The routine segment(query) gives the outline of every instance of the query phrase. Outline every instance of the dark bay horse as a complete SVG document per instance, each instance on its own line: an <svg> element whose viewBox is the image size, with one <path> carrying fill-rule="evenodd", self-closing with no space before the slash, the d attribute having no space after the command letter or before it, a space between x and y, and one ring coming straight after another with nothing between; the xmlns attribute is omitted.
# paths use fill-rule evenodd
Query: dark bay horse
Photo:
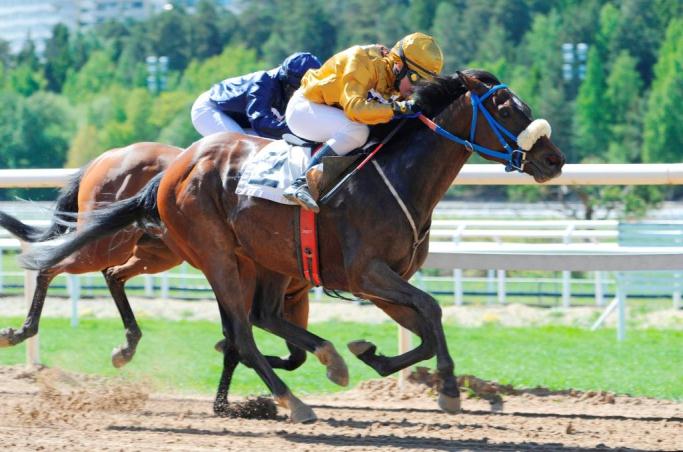
<svg viewBox="0 0 683 452"><path fill-rule="evenodd" d="M318 215L322 278L326 287L348 291L373 302L397 322L422 338L419 346L395 358L379 355L374 344L359 340L348 345L354 354L384 376L436 355L438 374L442 382L438 405L447 412L457 412L460 407L459 391L441 320L441 308L433 297L406 282L426 259L432 211L474 150L489 149L485 156L531 175L539 183L560 175L565 157L549 138L549 129L534 134L530 108L492 75L482 71L469 71L433 81L417 90L415 100L440 128L456 140L436 134L416 120L407 123L374 159L345 184L328 202L323 204ZM232 344L269 387L277 402L288 408L294 422L316 419L312 410L291 393L256 347L250 325L252 321L308 351L317 351L327 342L280 317L282 295L290 279L300 277L295 244L294 218L298 211L290 206L234 194L244 160L263 146L260 140L233 134L212 135L192 145L176 159L162 176L153 180L136 197L101 210L87 228L53 249L38 249L25 256L24 264L33 269L52 265L90 241L115 232L138 220L155 221L162 225L166 244L206 275L225 314ZM487 116L487 122L476 123L476 116ZM240 299L253 300L251 310Z"/></svg>
<svg viewBox="0 0 683 452"><path fill-rule="evenodd" d="M17 330L10 328L0 331L0 347L15 345L38 333L40 318L48 287L53 278L62 273L81 273L101 271L121 316L125 330L126 343L114 349L112 353L112 364L118 368L128 363L133 357L142 334L125 293L125 283L136 275L157 273L171 269L181 263L182 259L165 245L161 239L139 228L132 227L121 231L114 236L100 239L82 248L67 259L51 267L39 271L31 306L24 324ZM75 214L81 214L76 228L81 230L87 222L87 213L116 201L132 197L155 176L165 170L183 149L159 143L137 143L126 147L107 151L79 170L60 192L51 224L44 229L32 227L5 213L0 211L0 225L24 242L37 243L61 237L68 233ZM284 316L292 322L305 328L308 320L308 283L304 280L293 280L285 296ZM228 351L215 405L217 413L226 408L229 383L238 358L236 352ZM274 367L292 370L300 366L306 359L306 352L288 344L291 354L288 358L268 357ZM216 345L224 353L224 340Z"/></svg>

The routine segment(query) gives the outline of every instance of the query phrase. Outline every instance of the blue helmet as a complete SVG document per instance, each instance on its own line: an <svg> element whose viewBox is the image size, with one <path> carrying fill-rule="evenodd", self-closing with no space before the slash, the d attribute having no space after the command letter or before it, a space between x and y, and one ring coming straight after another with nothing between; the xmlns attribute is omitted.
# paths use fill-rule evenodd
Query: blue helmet
<svg viewBox="0 0 683 452"><path fill-rule="evenodd" d="M303 75L310 69L318 69L321 65L319 59L313 54L306 52L298 52L293 54L292 54L285 59L280 67L279 75L281 80L296 88L299 88Z"/></svg>

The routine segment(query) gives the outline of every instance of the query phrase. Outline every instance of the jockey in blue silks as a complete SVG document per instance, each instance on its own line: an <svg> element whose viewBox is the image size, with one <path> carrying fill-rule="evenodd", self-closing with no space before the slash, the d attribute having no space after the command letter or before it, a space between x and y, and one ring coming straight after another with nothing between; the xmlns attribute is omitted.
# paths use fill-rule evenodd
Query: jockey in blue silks
<svg viewBox="0 0 683 452"><path fill-rule="evenodd" d="M243 133L249 132L264 137L278 139L285 133L291 133L284 118L285 109L292 94L300 85L301 78L310 69L317 69L322 65L317 57L308 52L298 52L287 57L280 66L267 71L259 71L241 76L226 79L214 85L210 89L199 96L192 106L191 117L195 129L204 136L220 132L233 131Z"/></svg>

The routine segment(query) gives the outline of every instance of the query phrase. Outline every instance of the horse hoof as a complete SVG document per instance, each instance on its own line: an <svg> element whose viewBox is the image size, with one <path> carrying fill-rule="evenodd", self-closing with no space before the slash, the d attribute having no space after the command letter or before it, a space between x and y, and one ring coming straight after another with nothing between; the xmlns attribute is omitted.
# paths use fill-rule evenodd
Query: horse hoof
<svg viewBox="0 0 683 452"><path fill-rule="evenodd" d="M315 413L308 405L303 404L291 410L290 414L290 418L292 422L297 423L312 423L317 421L317 417Z"/></svg>
<svg viewBox="0 0 683 452"><path fill-rule="evenodd" d="M440 393L438 399L438 404L441 410L448 413L453 414L459 413L461 410L461 402L459 397L453 397Z"/></svg>
<svg viewBox="0 0 683 452"><path fill-rule="evenodd" d="M221 339L214 345L214 349L218 352L220 353L224 353L226 340L225 339Z"/></svg>
<svg viewBox="0 0 683 452"><path fill-rule="evenodd" d="M311 423L316 421L317 417L312 409L288 391L287 395L276 397L276 402L283 407L290 409L290 420L295 423Z"/></svg>
<svg viewBox="0 0 683 452"><path fill-rule="evenodd" d="M345 362L330 342L325 342L322 346L316 349L314 353L318 358L321 363L327 367L327 372L326 374L329 380L341 386L347 386L349 383L349 375L348 368Z"/></svg>
<svg viewBox="0 0 683 452"><path fill-rule="evenodd" d="M120 368L130 362L133 356L133 353L127 352L125 348L118 347L113 350L111 358L113 366L116 368Z"/></svg>
<svg viewBox="0 0 683 452"><path fill-rule="evenodd" d="M356 356L359 356L374 348L374 344L368 341L362 340L357 340L348 343L347 346L350 351Z"/></svg>
<svg viewBox="0 0 683 452"><path fill-rule="evenodd" d="M12 328L8 328L0 331L0 348L8 347L14 345L15 345L10 338L14 337L14 331Z"/></svg>

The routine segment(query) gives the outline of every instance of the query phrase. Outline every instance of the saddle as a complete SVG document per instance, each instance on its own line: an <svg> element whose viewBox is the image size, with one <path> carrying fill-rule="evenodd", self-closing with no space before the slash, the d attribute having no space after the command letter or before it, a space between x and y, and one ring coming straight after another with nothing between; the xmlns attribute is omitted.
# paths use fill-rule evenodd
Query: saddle
<svg viewBox="0 0 683 452"><path fill-rule="evenodd" d="M311 194L314 198L317 201L342 178L355 167L355 164L369 153L380 141L371 139L360 148L354 150L343 156L335 156L322 158L322 168L315 167L308 171L306 177ZM306 147L311 149L311 156L315 151L322 143L310 141L291 134L284 134L282 138L287 143L294 146Z"/></svg>

